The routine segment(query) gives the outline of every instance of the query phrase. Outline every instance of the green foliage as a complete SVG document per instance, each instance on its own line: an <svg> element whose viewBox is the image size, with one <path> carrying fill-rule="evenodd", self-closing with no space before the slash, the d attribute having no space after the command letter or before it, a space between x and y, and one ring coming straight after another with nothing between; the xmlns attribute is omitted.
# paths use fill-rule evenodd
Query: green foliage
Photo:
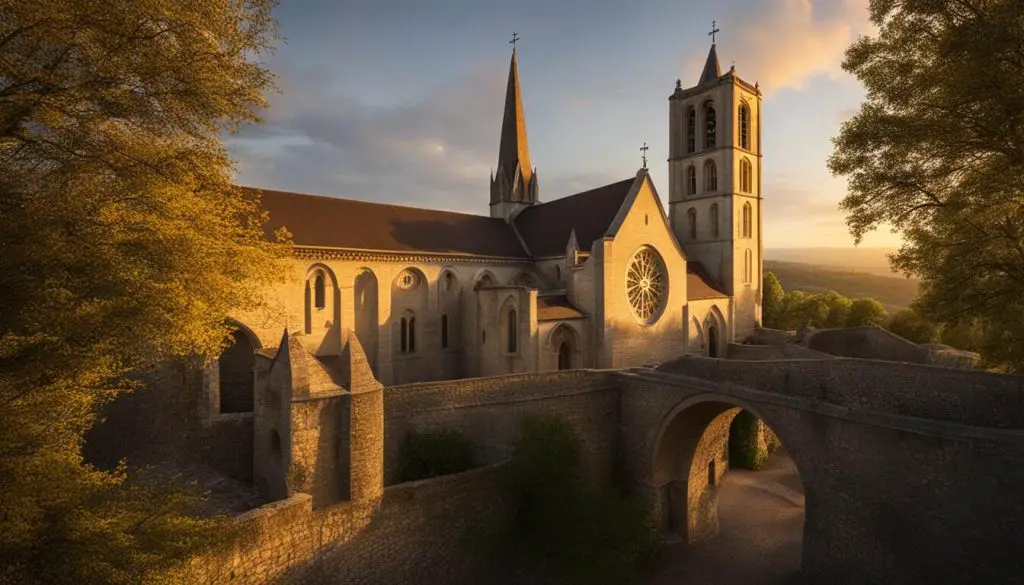
<svg viewBox="0 0 1024 585"><path fill-rule="evenodd" d="M457 431L447 429L420 433L413 431L408 432L402 442L399 453L399 481L405 482L461 472L477 466L472 443L462 434Z"/></svg>
<svg viewBox="0 0 1024 585"><path fill-rule="evenodd" d="M939 340L940 330L939 326L928 321L914 309L904 309L891 317L887 326L888 330L914 343L934 343Z"/></svg>
<svg viewBox="0 0 1024 585"><path fill-rule="evenodd" d="M886 275L869 273L841 267L794 262L770 261L765 260L765 269L774 272L786 290L799 290L812 294L824 293L829 290L833 290L850 299L871 298L880 302L890 314L909 306L920 293L920 284L918 280L890 274Z"/></svg>
<svg viewBox="0 0 1024 585"><path fill-rule="evenodd" d="M852 307L852 301L846 297L834 291L830 290L820 296L822 300L828 309L824 324L825 328L841 328L847 326L848 318L851 313Z"/></svg>
<svg viewBox="0 0 1024 585"><path fill-rule="evenodd" d="M849 193L842 203L851 232L858 241L870 230L889 225L903 236L904 246L892 257L894 268L921 279L920 309L933 321L946 324L975 319L983 335L982 354L988 362L1004 364L1010 370L1024 371L1024 161L1024 70L1019 40L1024 37L1024 20L1020 1L947 2L879 0L871 3L871 17L879 34L860 38L848 49L843 67L865 85L867 98L856 115L843 124L828 165L832 173L848 178Z"/></svg>
<svg viewBox="0 0 1024 585"><path fill-rule="evenodd" d="M136 583L154 579L176 562L222 543L223 521L194 518L195 498L116 473L101 472L83 464L80 448L83 433L94 424L102 406L118 394L135 388L127 376L167 357L217 353L227 339L226 315L259 307L261 285L278 271L275 263L286 250L266 239L258 203L233 186L232 166L220 134L255 120L273 79L259 58L277 37L269 0L243 2L154 0L126 2L21 0L3 2L0 21L0 276L0 514L0 581L23 584Z"/></svg>
<svg viewBox="0 0 1024 585"><path fill-rule="evenodd" d="M776 328L779 321L782 315L783 301L786 294L778 278L774 272L770 271L765 271L763 279L762 298L762 318L764 326L770 328Z"/></svg>
<svg viewBox="0 0 1024 585"><path fill-rule="evenodd" d="M852 301L846 324L847 327L870 326L877 326L881 327L885 325L888 317L885 308L877 301L873 299L863 298Z"/></svg>
<svg viewBox="0 0 1024 585"><path fill-rule="evenodd" d="M745 411L740 411L733 420L730 426L729 437L729 467L753 470L759 470L768 459L769 453L763 446L759 434L759 420L753 415Z"/></svg>
<svg viewBox="0 0 1024 585"><path fill-rule="evenodd" d="M509 484L516 510L516 524L507 549L517 553L554 583L618 584L631 582L660 549L659 529L640 500L615 493L596 493L586 487L579 440L565 422L555 417L533 416L522 419L520 436L508 468Z"/></svg>

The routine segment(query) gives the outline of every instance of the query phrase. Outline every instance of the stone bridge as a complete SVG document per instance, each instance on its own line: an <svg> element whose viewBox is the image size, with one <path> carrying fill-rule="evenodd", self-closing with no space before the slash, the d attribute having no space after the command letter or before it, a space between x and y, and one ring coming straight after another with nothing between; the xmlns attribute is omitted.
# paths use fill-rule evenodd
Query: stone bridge
<svg viewBox="0 0 1024 585"><path fill-rule="evenodd" d="M807 583L1019 583L1024 565L1024 378L889 362L845 359L748 362L685 357L652 369L636 369L620 373L621 453L639 492L644 495L662 525L695 543L717 531L717 481L727 468L727 443L730 420L742 409L757 415L774 431L793 458L803 481L806 500L802 566Z"/></svg>

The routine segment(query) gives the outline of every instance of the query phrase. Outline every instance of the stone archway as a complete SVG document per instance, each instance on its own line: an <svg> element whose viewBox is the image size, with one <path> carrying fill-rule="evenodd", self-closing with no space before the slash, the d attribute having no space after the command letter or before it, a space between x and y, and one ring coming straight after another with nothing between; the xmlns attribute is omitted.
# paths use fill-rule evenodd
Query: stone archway
<svg viewBox="0 0 1024 585"><path fill-rule="evenodd" d="M255 351L259 344L243 329L239 328L231 333L231 342L217 359L218 388L218 413L240 413L253 411L255 386L254 379Z"/></svg>
<svg viewBox="0 0 1024 585"><path fill-rule="evenodd" d="M550 333L549 344L550 350L555 354L554 364L558 370L566 370L580 367L578 358L579 352L579 339L575 329L564 323L559 325Z"/></svg>
<svg viewBox="0 0 1024 585"><path fill-rule="evenodd" d="M664 531L676 534L689 544L696 544L712 538L719 532L718 509L721 478L729 470L728 443L730 426L734 418L743 409L764 420L756 410L730 397L702 395L684 401L676 406L663 421L655 442L649 479L652 512ZM796 453L792 455L802 482L805 483L801 464ZM784 437L780 437L781 443L786 444Z"/></svg>
<svg viewBox="0 0 1024 585"><path fill-rule="evenodd" d="M558 370L567 370L573 368L572 350L569 346L568 342L562 342L558 348Z"/></svg>
<svg viewBox="0 0 1024 585"><path fill-rule="evenodd" d="M712 325L707 329L708 341L707 345L708 351L708 356L714 358L719 358L719 353L718 349L719 343L718 326Z"/></svg>
<svg viewBox="0 0 1024 585"><path fill-rule="evenodd" d="M378 301L378 281L372 270L366 268L359 272L354 281L354 307L355 333L362 346L373 373L379 378L379 373L377 361L379 332Z"/></svg>

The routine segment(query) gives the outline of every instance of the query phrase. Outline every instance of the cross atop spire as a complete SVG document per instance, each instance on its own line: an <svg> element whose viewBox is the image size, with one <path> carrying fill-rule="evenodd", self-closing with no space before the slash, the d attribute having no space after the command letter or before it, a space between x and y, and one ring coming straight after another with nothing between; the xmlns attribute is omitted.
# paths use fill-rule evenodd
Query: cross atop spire
<svg viewBox="0 0 1024 585"><path fill-rule="evenodd" d="M712 28L711 32L708 33L709 36L712 36L712 41L714 45L715 42L715 37L716 33L722 32L716 26L716 22L717 21L713 20Z"/></svg>
<svg viewBox="0 0 1024 585"><path fill-rule="evenodd" d="M508 42L513 46L513 50L515 53L515 46L519 39L519 37L518 33L514 32L513 31L512 40Z"/></svg>
<svg viewBox="0 0 1024 585"><path fill-rule="evenodd" d="M646 154L649 149L645 141L640 149L642 153L642 168L647 170L647 158Z"/></svg>

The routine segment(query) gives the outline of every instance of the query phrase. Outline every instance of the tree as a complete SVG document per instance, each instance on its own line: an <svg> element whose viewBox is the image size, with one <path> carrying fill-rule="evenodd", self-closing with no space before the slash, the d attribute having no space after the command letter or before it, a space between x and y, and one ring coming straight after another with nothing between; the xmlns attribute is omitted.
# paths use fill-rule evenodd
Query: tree
<svg viewBox="0 0 1024 585"><path fill-rule="evenodd" d="M874 299L864 298L852 300L852 302L846 324L847 327L870 326L884 326L887 321L887 313L883 305Z"/></svg>
<svg viewBox="0 0 1024 585"><path fill-rule="evenodd" d="M1019 44L1024 35L1023 7L1019 0L942 2L879 0L871 3L871 18L878 28L878 37L862 37L848 49L843 67L865 84L867 99L855 116L843 124L828 165L832 173L849 177L849 195L840 203L856 241L878 226L889 225L902 235L904 244L891 259L895 268L922 279L921 306L930 319L943 323L976 318L990 340L981 351L987 359L1004 363L1011 369L1024 370L1024 106L1024 61Z"/></svg>
<svg viewBox="0 0 1024 585"><path fill-rule="evenodd" d="M852 307L852 303L850 299L834 291L830 290L822 295L822 299L828 308L828 313L822 326L829 328L840 328L845 327Z"/></svg>
<svg viewBox="0 0 1024 585"><path fill-rule="evenodd" d="M171 356L217 353L227 339L226 314L259 306L259 291L285 249L266 238L258 202L232 185L232 164L219 136L257 119L273 77L257 60L277 38L270 0L139 0L127 3L97 0L4 0L0 6L0 412L0 583L137 583L172 568L179 561L224 539L223 523L191 517L196 498L143 481L129 481L123 469L106 473L83 464L80 449L83 432L93 425L103 403L135 386L127 375Z"/></svg>
<svg viewBox="0 0 1024 585"><path fill-rule="evenodd" d="M782 315L783 303L785 292L780 282L774 272L770 271L766 271L763 278L762 301L762 310L764 326L770 328L779 328Z"/></svg>
<svg viewBox="0 0 1024 585"><path fill-rule="evenodd" d="M933 343L938 340L940 331L939 326L927 320L911 307L899 311L891 317L886 328L893 333L915 343Z"/></svg>

